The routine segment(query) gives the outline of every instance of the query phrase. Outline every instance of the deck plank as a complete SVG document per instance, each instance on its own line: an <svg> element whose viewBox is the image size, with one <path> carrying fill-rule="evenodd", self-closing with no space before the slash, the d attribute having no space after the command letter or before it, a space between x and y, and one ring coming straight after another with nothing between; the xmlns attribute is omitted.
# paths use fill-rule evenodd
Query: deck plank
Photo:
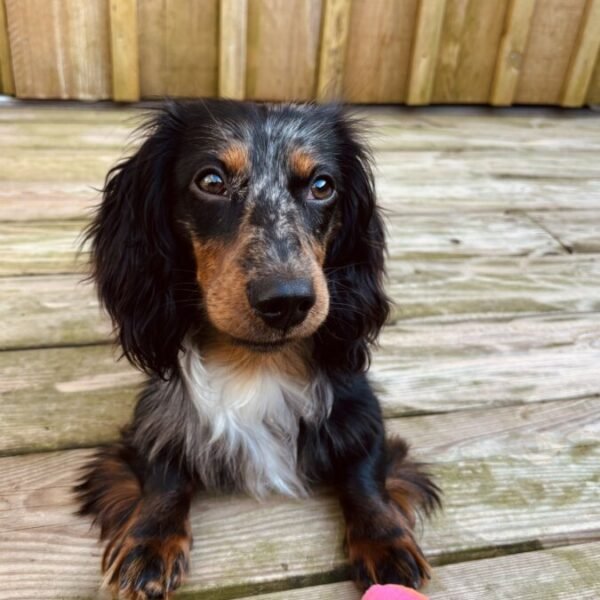
<svg viewBox="0 0 600 600"><path fill-rule="evenodd" d="M600 253L600 196L597 200L595 210L569 212L553 211L548 213L533 211L527 213L535 223L539 224L566 248L572 252L583 253Z"/></svg>
<svg viewBox="0 0 600 600"><path fill-rule="evenodd" d="M538 179L556 178L558 172L560 180L600 180L600 168L595 151L579 150L569 150L567 159L562 152L544 152L536 149L524 150L467 150L418 151L402 150L375 152L378 171L397 184L422 181L425 173L439 181L455 181L457 177L463 178L465 183L483 178ZM94 149L80 148L77 152L77 160L73 160L73 148L19 148L4 157L0 164L0 181L88 181L93 184L101 181L109 168L122 153L110 148Z"/></svg>
<svg viewBox="0 0 600 600"><path fill-rule="evenodd" d="M387 424L390 430L407 434L415 443L420 457L430 462L445 491L446 511L426 527L423 543L428 555L439 563L485 557L500 553L559 546L564 544L600 540L600 498L597 494L600 424L598 399L542 404L527 408L477 411L463 415L438 415L397 420ZM345 577L340 514L334 497L320 491L313 499L300 502L272 498L261 505L248 498L200 498L194 506L192 522L196 540L192 558L192 575L186 591L195 598L233 598L275 588L315 584ZM99 582L99 548L87 522L74 518L70 490L77 469L90 453L84 450L0 459L2 510L0 514L0 596L10 598L91 598Z"/></svg>
<svg viewBox="0 0 600 600"><path fill-rule="evenodd" d="M568 312L587 312L600 310L600 255L573 256L562 255L526 258L520 257L482 257L427 260L401 260L388 262L389 277L388 291L395 303L390 320L422 319L441 321L505 318L533 313ZM105 342L110 329L107 319L101 314L93 287L81 275L67 274L24 277L0 277L0 320L5 325L0 330L0 350L23 348L89 344Z"/></svg>
<svg viewBox="0 0 600 600"><path fill-rule="evenodd" d="M558 254L565 252L560 244L542 228L523 215L496 213L477 213L465 215L456 214L450 215L410 215L390 214L388 249L393 260L420 258L466 257L473 256L499 256ZM84 252L76 256L82 240L82 233L88 223L84 221L17 221L13 222L0 222L0 253L4 257L0 267L0 276L63 273L84 273L87 257Z"/></svg>
<svg viewBox="0 0 600 600"><path fill-rule="evenodd" d="M551 314L510 319L448 322L402 321L385 329L380 350L375 354L371 375L380 392L386 416L457 411L477 408L540 403L600 394L600 381L597 375L600 351L596 341L600 335L600 314ZM110 346L89 346L0 352L0 398L0 452L5 454L91 445L116 438L119 430L129 419L136 389L143 377L122 361L115 363L115 353Z"/></svg>
<svg viewBox="0 0 600 600"><path fill-rule="evenodd" d="M461 179L439 181L435 179L415 181L403 181L401 185L389 180L385 174L376 173L378 196L382 206L399 214L473 213L515 211L544 211L559 210L563 211L594 210L600 204L600 180L562 180L555 178L490 178L470 181L467 186ZM4 181L0 187L0 222L7 221L83 220L89 218L92 210L100 201L99 190L102 186L102 177L88 182L42 181Z"/></svg>
<svg viewBox="0 0 600 600"><path fill-rule="evenodd" d="M511 598L522 600L539 600L541 596L546 600L570 600L575 597L582 600L597 600L600 589L600 576L597 567L600 561L600 542L529 552L438 567L433 572L433 579L425 590L430 600L505 600ZM361 595L350 581L246 597L240 600L360 600Z"/></svg>
<svg viewBox="0 0 600 600"><path fill-rule="evenodd" d="M129 420L136 392L142 377L124 361L116 362L117 354L108 346L90 347L0 352L0 454L27 452L78 446L89 446L113 440L121 427Z"/></svg>

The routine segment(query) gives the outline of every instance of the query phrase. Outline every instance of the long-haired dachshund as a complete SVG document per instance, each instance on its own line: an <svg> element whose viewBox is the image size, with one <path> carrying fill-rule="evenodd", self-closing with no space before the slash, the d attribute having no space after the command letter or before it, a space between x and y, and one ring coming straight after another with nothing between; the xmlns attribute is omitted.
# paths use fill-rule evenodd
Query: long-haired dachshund
<svg viewBox="0 0 600 600"><path fill-rule="evenodd" d="M195 490L239 490L260 498L272 492L302 498L316 482L326 482L336 488L346 522L346 541L354 579L362 589L375 582L420 586L430 571L413 534L417 509L427 513L439 504L439 490L418 464L407 460L407 446L402 440L386 441L379 403L367 379L370 349L387 317L390 305L382 286L384 267L384 228L375 197L368 152L361 141L358 125L339 106L293 105L278 106L222 101L169 103L149 120L140 149L108 172L103 201L89 230L94 277L103 303L113 320L124 355L150 376L137 402L133 419L118 444L100 450L86 468L77 490L82 514L94 517L107 544L102 563L106 583L120 599L168 598L186 576L192 537L189 518L190 502Z"/></svg>

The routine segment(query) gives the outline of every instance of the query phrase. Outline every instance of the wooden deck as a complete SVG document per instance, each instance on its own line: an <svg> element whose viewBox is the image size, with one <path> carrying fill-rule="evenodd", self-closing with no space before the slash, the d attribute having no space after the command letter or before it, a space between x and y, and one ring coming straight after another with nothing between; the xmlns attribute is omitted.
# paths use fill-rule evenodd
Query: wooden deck
<svg viewBox="0 0 600 600"><path fill-rule="evenodd" d="M406 110L370 109L381 199L390 212L389 289L397 304L373 365L373 377L380 386L389 428L410 438L419 456L431 462L445 493L445 512L424 528L423 545L437 567L428 594L435 600L600 598L600 189L600 115L589 112L491 111L448 109ZM0 599L89 599L97 596L100 548L88 523L74 517L70 490L78 467L96 445L114 439L129 415L141 377L123 362L115 362L106 319L100 315L92 288L81 282L86 256L75 256L76 240L97 197L89 186L99 186L108 167L122 154L137 113L132 109L9 105L0 108L0 557ZM297 502L274 498L261 505L247 498L200 497L192 510L195 541L191 578L179 598L279 600L359 600L349 582L342 549L341 519L335 499L322 490L312 500Z"/></svg>

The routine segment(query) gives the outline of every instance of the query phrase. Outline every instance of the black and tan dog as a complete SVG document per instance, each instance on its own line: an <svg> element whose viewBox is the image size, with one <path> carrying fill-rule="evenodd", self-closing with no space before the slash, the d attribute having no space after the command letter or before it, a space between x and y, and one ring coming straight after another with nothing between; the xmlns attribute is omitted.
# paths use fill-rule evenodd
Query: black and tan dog
<svg viewBox="0 0 600 600"><path fill-rule="evenodd" d="M382 287L384 264L384 228L376 204L368 156L355 122L338 106L291 105L273 106L221 101L170 103L150 118L141 149L109 172L102 202L90 230L95 278L102 301L113 319L125 356L150 376L120 444L101 450L88 466L77 489L83 514L93 515L107 544L102 564L106 583L119 598L167 598L185 577L192 540L188 515L193 492L200 489L241 490L259 498L271 493L303 497L317 481L336 487L347 524L346 540L355 579L360 586L395 582L418 587L428 575L428 566L412 534L417 508L429 513L439 502L438 489L418 465L407 460L403 441L386 442L379 404L366 378L370 351L390 308Z"/></svg>

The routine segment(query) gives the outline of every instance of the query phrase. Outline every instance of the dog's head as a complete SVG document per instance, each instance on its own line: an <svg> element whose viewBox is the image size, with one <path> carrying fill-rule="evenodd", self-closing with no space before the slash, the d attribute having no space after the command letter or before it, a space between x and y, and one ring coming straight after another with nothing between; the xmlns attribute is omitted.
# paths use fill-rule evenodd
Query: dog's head
<svg viewBox="0 0 600 600"><path fill-rule="evenodd" d="M366 367L369 343L374 340L389 310L382 286L384 240L381 219L377 212L368 157L352 121L336 106L300 105L272 106L220 101L169 103L151 118L145 129L147 137L136 154L117 165L108 175L103 202L89 231L94 268L101 298L114 320L125 355L144 370L166 376L176 365L179 348L186 333L205 332L257 352L275 352L293 340L313 338L318 359L326 364L356 370Z"/></svg>

